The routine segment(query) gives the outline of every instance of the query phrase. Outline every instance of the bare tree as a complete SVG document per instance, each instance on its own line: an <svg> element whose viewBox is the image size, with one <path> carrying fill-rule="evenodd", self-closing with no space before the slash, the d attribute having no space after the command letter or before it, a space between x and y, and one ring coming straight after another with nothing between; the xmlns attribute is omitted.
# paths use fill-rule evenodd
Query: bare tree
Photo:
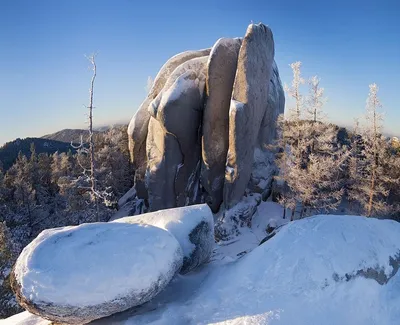
<svg viewBox="0 0 400 325"><path fill-rule="evenodd" d="M99 205L98 198L96 177L95 172L96 174L95 147L94 141L93 122L93 107L94 83L96 78L97 68L95 60L95 56L93 53L88 59L92 66L93 75L92 75L89 92L89 104L88 109L89 113L88 117L89 125L88 129L89 133L89 144L90 166L90 176L89 176L91 184L91 196L92 200L95 204L96 212L96 220L99 221Z"/></svg>
<svg viewBox="0 0 400 325"><path fill-rule="evenodd" d="M89 105L85 107L88 109L88 149L81 136L81 140L80 145L74 148L78 149L78 154L77 161L80 166L83 170L83 175L85 179L90 185L89 187L82 187L81 185L77 185L81 188L89 189L91 201L94 203L95 211L96 221L100 221L99 210L99 200L103 195L98 190L96 174L95 146L93 124L94 95L94 86L96 78L97 70L95 59L96 55L94 54L87 58L91 65L91 70L93 71L89 90ZM86 161L84 162L78 157L82 155L89 158L88 165ZM80 184L79 179L75 183Z"/></svg>

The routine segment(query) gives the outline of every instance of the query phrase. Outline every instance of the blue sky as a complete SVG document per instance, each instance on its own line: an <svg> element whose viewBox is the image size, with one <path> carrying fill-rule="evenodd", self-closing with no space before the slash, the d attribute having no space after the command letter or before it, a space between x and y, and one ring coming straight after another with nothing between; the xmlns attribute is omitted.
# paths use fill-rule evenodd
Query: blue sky
<svg viewBox="0 0 400 325"><path fill-rule="evenodd" d="M384 106L386 132L400 134L400 107L398 95L400 88L400 3L396 1L285 1L249 0L245 1L227 0L178 1L96 0L0 0L0 144L18 137L39 136L66 128L85 127L85 105L88 101L88 90L91 75L84 55L97 52L98 77L95 87L95 121L99 125L128 121L144 98L147 77L156 75L158 70L169 57L184 50L210 47L218 38L243 36L249 22L263 22L273 29L276 46L276 60L280 69L282 81L289 83L291 79L289 63L299 60L303 62L303 77L319 74L328 99L326 110L331 120L337 123L351 125L354 118L363 113L369 84L375 81L380 87L380 97Z"/></svg>

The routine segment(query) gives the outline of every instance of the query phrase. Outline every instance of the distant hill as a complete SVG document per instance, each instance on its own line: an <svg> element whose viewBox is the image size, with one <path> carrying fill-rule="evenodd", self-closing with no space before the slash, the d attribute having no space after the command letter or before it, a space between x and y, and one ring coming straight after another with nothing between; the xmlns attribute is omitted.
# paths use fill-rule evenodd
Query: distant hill
<svg viewBox="0 0 400 325"><path fill-rule="evenodd" d="M63 130L56 132L55 133L46 135L41 137L43 139L47 139L52 140L69 143L80 143L80 139L82 135L84 143L87 138L88 134L88 130L80 129L63 129ZM95 133L99 133L99 131L95 131Z"/></svg>
<svg viewBox="0 0 400 325"><path fill-rule="evenodd" d="M63 130L37 138L32 137L21 139L19 138L13 141L7 143L0 147L0 160L5 171L10 168L17 158L20 151L29 158L30 156L30 151L31 143L34 143L37 154L44 153L52 154L57 151L60 152L76 151L71 145L71 143L78 145L82 135L83 142L87 142L88 131L83 129L63 129ZM117 124L110 126L97 127L94 133L99 134L107 131L111 128L117 127L118 128L126 124Z"/></svg>
<svg viewBox="0 0 400 325"><path fill-rule="evenodd" d="M50 134L42 136L41 138L46 139L54 140L64 142L71 143L80 143L80 139L82 135L84 143L87 139L88 135L88 130L84 129L63 129L63 130ZM120 124L109 125L97 127L94 129L94 133L96 134L108 131L110 129L116 127L120 127L128 124L126 123L118 123Z"/></svg>
<svg viewBox="0 0 400 325"><path fill-rule="evenodd" d="M36 152L38 153L45 153L52 154L57 151L60 152L68 152L70 149L73 153L75 151L69 142L65 142L48 139L40 138L31 138L19 139L7 143L0 148L0 160L2 163L4 170L8 170L16 160L20 151L29 158L30 156L30 148L32 143L34 143Z"/></svg>

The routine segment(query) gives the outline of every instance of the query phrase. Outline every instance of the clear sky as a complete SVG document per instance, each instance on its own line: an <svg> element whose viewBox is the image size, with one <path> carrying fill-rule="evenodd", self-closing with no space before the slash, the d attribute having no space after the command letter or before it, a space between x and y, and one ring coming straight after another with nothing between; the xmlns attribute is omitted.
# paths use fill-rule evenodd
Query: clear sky
<svg viewBox="0 0 400 325"><path fill-rule="evenodd" d="M112 0L0 0L0 144L18 137L39 136L66 128L85 127L85 105L88 101L88 91L91 74L84 55L97 52L98 77L95 87L95 120L98 125L129 121L145 95L146 77L156 75L158 70L169 57L184 50L210 47L218 38L243 36L249 22L262 22L270 26L274 32L277 65L280 69L282 81L289 83L291 79L289 63L299 60L303 62L303 77L319 74L328 97L327 112L332 121L342 124L352 125L353 118L363 113L369 84L375 82L380 86L380 94L386 117L386 132L400 134L400 106L399 102L400 82L400 6L399 0L362 1L240 0L162 1Z"/></svg>

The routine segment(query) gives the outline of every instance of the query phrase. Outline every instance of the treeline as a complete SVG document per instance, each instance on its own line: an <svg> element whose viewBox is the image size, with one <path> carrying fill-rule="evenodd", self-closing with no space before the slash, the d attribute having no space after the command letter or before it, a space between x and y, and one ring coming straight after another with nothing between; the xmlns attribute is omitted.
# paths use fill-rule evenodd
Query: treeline
<svg viewBox="0 0 400 325"><path fill-rule="evenodd" d="M130 165L126 127L111 128L108 132L95 134L95 150L96 168L95 172L97 188L103 195L99 203L98 212L91 197L89 180L86 172L89 167L89 158L85 150L71 150L67 152L50 154L44 153L37 153L33 143L28 157L21 152L13 165L5 173L0 167L0 317L10 315L19 310L9 287L8 276L13 263L24 246L41 231L45 229L94 221L98 218L102 221L107 221L115 211L118 199L133 186L133 171Z"/></svg>
<svg viewBox="0 0 400 325"><path fill-rule="evenodd" d="M380 110L382 106L378 97L378 87L375 83L369 86L370 90L367 99L365 116L360 120L355 121L354 131L350 132L344 141L340 138L337 127L329 123L323 109L325 101L324 91L317 76L309 80L309 93L304 96L299 87L306 82L301 76L301 62L290 64L294 74L291 87L286 87L286 92L294 103L285 117L281 116L278 123L279 138L275 148L278 149L277 162L280 172L277 178L279 186L278 201L291 211L291 220L320 212L336 212L339 208L347 213L378 217L399 218L400 206L400 154L394 143L382 135L383 119Z"/></svg>

